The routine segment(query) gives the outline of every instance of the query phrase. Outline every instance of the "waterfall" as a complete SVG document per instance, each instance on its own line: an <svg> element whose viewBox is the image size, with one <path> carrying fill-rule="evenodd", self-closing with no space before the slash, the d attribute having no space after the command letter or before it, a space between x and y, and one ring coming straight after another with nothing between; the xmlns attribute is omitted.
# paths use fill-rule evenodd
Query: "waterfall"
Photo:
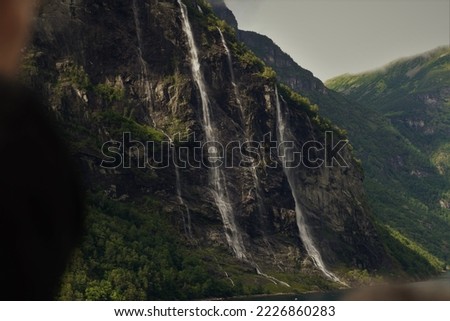
<svg viewBox="0 0 450 321"><path fill-rule="evenodd" d="M285 161L287 159L294 160L292 149L287 149L282 151L284 155L283 166L284 172L287 178L295 204L296 220L300 238L307 252L314 264L325 276L334 281L344 284L339 278L327 269L324 263L320 253L315 245L308 228L307 224L306 224L304 215L300 206L300 198L301 198L295 177L295 169L287 167ZM293 137L289 133L284 116L281 110L281 106L277 87L275 86L277 119L278 137L279 143L294 141L287 136Z"/></svg>
<svg viewBox="0 0 450 321"><path fill-rule="evenodd" d="M160 130L165 136L169 142L172 152L173 166L174 164L175 169L176 183L176 187L177 199L180 205L180 206L184 208L185 212L181 211L183 221L183 225L185 233L188 237L193 238L192 233L190 212L189 208L185 202L182 194L181 181L180 169L176 163L177 156L176 151L176 147L172 138L167 133L162 130Z"/></svg>
<svg viewBox="0 0 450 321"><path fill-rule="evenodd" d="M236 83L231 53L229 49L223 34L220 28L217 28L221 37L222 44L225 50L227 57L228 64L231 77L232 84L236 101L240 109L241 117L242 121L245 122L244 110L242 103L240 99L240 95L238 87ZM256 167L254 165L249 167L253 179L259 213L262 214L265 212L265 207L263 202L263 198L261 195L261 187ZM252 140L247 130L245 134L247 141Z"/></svg>
<svg viewBox="0 0 450 321"><path fill-rule="evenodd" d="M276 278L266 274L261 271L259 267L255 264L256 265L255 267L258 275L262 276L270 281L275 284L280 284L282 285L290 288L291 287L288 283L281 281Z"/></svg>
<svg viewBox="0 0 450 321"><path fill-rule="evenodd" d="M139 16L139 11L137 5L136 0L132 0L132 8L137 39L138 43L138 53L139 61L141 68L141 76L143 85L145 92L146 97L146 101L150 104L151 100L151 87L149 81L149 71L148 66L146 62L143 57L142 47L143 47L142 35L142 31ZM189 209L184 200L182 196L181 183L180 173L178 166L175 164L176 184L177 197L179 204L185 209L186 219L183 211L183 221L185 233L192 239L191 218ZM168 134L164 133L169 140L172 145L173 141ZM156 129L157 126L153 120L153 124ZM175 160L175 149L173 155Z"/></svg>
<svg viewBox="0 0 450 321"><path fill-rule="evenodd" d="M149 80L149 72L147 64L143 58L142 45L143 44L142 39L142 31L139 16L139 12L136 4L136 0L132 0L132 7L133 13L136 32L136 36L138 41L138 52L139 60L141 68L141 75L146 97L146 100L149 104L151 100L151 90Z"/></svg>
<svg viewBox="0 0 450 321"><path fill-rule="evenodd" d="M192 229L190 212L189 208L185 202L183 196L182 197L181 181L180 172L179 168L177 164L174 164L175 168L176 180L176 186L177 198L180 205L184 208L185 212L182 212L183 216L183 221L185 233L188 237L192 239L193 238L192 233ZM175 157L175 153L174 151L174 155Z"/></svg>
<svg viewBox="0 0 450 321"><path fill-rule="evenodd" d="M230 75L236 101L240 109L241 117L243 123L245 123L245 115L243 106L240 97L239 89L236 82L235 77L232 58L231 54L224 36L220 28L217 28L219 32L221 38L222 44L226 52ZM249 169L251 173L254 185L255 192L259 215L263 215L265 212L265 206L263 201L262 192L261 186L256 167L254 166L250 166ZM252 260L252 262L250 262L256 270L257 274L264 277L275 284L280 284L289 287L291 286L287 283L279 280L273 277L262 272L260 268L257 263ZM252 140L248 131L249 130L245 130L245 134L247 141ZM244 124L244 128L246 127Z"/></svg>
<svg viewBox="0 0 450 321"><path fill-rule="evenodd" d="M216 206L217 206L221 215L227 241L229 245L233 250L235 254L239 259L246 260L246 252L241 235L235 222L234 211L230 199L228 191L226 178L222 169L216 166L212 166L209 170L209 183L212 188L212 192ZM203 119L202 123L207 142L218 142L218 138L216 134L216 130L213 126L211 119L211 112L209 98L207 93L206 86L201 70L198 52L195 42L192 29L189 21L187 7L183 4L181 0L177 0L181 8L182 26L187 38L190 51L191 69L193 78L199 90L202 105Z"/></svg>
<svg viewBox="0 0 450 321"><path fill-rule="evenodd" d="M240 99L239 91L235 80L235 76L234 72L232 59L230 50L229 49L223 34L220 28L217 28L221 37L222 44L224 48L227 55L227 57L232 84L234 90L235 98L237 103L240 108L241 114L243 120L244 113L242 103Z"/></svg>
<svg viewBox="0 0 450 321"><path fill-rule="evenodd" d="M190 212L189 208L185 202L182 195L181 184L180 172L178 167L175 163L176 183L177 198L179 202L179 203L185 210L185 212L183 212L183 221L185 233L186 234L192 239L193 238L192 233L192 228ZM184 216L186 213L186 217Z"/></svg>

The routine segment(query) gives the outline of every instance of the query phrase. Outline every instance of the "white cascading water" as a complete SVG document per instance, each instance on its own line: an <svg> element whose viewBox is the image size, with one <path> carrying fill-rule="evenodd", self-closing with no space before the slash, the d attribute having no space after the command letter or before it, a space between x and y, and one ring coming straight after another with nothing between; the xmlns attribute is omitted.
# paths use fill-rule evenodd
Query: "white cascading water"
<svg viewBox="0 0 450 321"><path fill-rule="evenodd" d="M174 164L175 169L176 181L176 187L177 199L180 205L180 206L184 208L185 212L182 211L183 224L184 230L186 235L192 239L192 234L191 221L190 212L189 208L185 202L182 194L181 181L180 169L176 163L176 148L173 140L167 133L162 130L160 130L166 137L170 144L170 147L172 151L172 156Z"/></svg>
<svg viewBox="0 0 450 321"><path fill-rule="evenodd" d="M221 40L225 50L227 57L232 84L234 91L236 101L240 108L242 116L242 119L244 113L242 104L240 98L239 92L235 79L235 77L232 60L231 53L227 45L226 41L222 32L220 28L217 28L221 37Z"/></svg>
<svg viewBox="0 0 450 321"><path fill-rule="evenodd" d="M241 235L237 228L234 215L233 207L230 201L225 174L219 166L212 166L209 170L209 182L212 187L213 197L221 215L225 231L225 235L228 243L238 259L246 260L246 252ZM212 124L211 117L210 103L206 88L205 82L201 71L199 57L188 15L187 7L183 4L181 0L178 0L181 10L183 29L187 37L190 51L190 55L192 75L200 93L203 115L203 127L205 134L206 140L210 142L217 142L218 140L215 129Z"/></svg>
<svg viewBox="0 0 450 321"><path fill-rule="evenodd" d="M227 57L232 84L236 101L240 109L241 118L243 122L245 118L244 115L244 111L242 103L240 99L240 95L238 87L235 80L235 76L233 67L233 63L231 53L229 49L223 34L220 28L217 28L221 37L222 44L225 50ZM256 191L257 203L260 214L264 214L264 207L263 200L261 194L261 187L256 167L254 166L250 166L249 169L251 172L253 178L255 191ZM250 141L250 136L247 131L245 134L248 141Z"/></svg>
<svg viewBox="0 0 450 321"><path fill-rule="evenodd" d="M140 23L139 14L138 8L136 4L136 0L132 0L132 7L136 32L136 36L138 41L138 52L139 60L141 67L141 74L142 82L145 92L146 97L146 101L150 104L151 100L151 90L149 80L149 72L147 64L143 58L142 45L142 31Z"/></svg>
<svg viewBox="0 0 450 321"><path fill-rule="evenodd" d="M312 260L314 264L325 276L334 281L339 283L344 284L340 279L326 268L320 253L316 247L309 231L307 224L306 224L304 215L300 206L300 196L298 187L295 178L295 170L286 166L286 159L294 160L293 150L289 148L282 151L284 158L282 162L284 172L287 178L295 204L296 220L299 231L300 238L309 256ZM293 140L288 137L289 130L286 125L286 121L283 116L280 100L277 87L275 87L277 118L277 124L279 143L293 141Z"/></svg>
<svg viewBox="0 0 450 321"><path fill-rule="evenodd" d="M151 87L149 81L149 73L148 66L143 57L142 46L142 31L139 16L139 11L135 0L132 0L132 8L136 32L136 36L138 41L138 55L141 68L141 79L145 92L146 100L149 105L151 101ZM185 218L183 212L183 220L185 232L188 236L192 238L192 234L190 212L188 207L184 201L182 195L180 174L178 166L175 165L176 181L177 198L181 206L184 207L185 211L187 217ZM165 134L168 139L172 143L171 138L166 134ZM157 125L154 123L155 129Z"/></svg>
<svg viewBox="0 0 450 321"><path fill-rule="evenodd" d="M233 65L233 62L231 54L224 36L220 28L217 28L221 37L222 44L225 50L227 57L232 84L234 91L236 101L240 109L241 117L243 122L245 118L244 115L244 111L242 103L240 99L240 95L238 87L236 83ZM265 211L265 206L263 202L263 198L261 195L261 187L256 167L254 166L250 166L249 169L251 172L254 184L256 198L259 214L263 215ZM280 284L289 287L291 286L287 283L279 280L273 277L262 272L262 271L256 262L252 261L254 262L250 262L254 267L258 275L261 275L275 284ZM250 136L247 130L245 134L247 140L250 141Z"/></svg>
<svg viewBox="0 0 450 321"><path fill-rule="evenodd" d="M191 217L189 208L185 202L183 196L182 197L181 180L179 168L177 165L173 165L175 166L176 180L176 184L177 198L181 206L184 207L185 212L183 212L183 222L184 226L185 234L192 238ZM185 218L184 216L185 214L186 216Z"/></svg>
<svg viewBox="0 0 450 321"><path fill-rule="evenodd" d="M190 212L189 208L185 202L183 197L181 185L181 179L180 170L177 164L175 164L176 158L176 150L172 140L166 133L166 135L169 139L171 146L173 150L172 156L173 156L176 178L176 186L177 198L180 205L184 208L185 212L182 212L183 218L183 222L185 233L188 237L192 239L193 237L192 232L192 228Z"/></svg>

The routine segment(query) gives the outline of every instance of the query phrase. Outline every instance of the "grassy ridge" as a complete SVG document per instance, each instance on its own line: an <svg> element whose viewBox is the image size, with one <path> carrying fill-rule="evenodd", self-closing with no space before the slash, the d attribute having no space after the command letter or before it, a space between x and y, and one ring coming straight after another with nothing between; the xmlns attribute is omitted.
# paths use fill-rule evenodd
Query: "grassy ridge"
<svg viewBox="0 0 450 321"><path fill-rule="evenodd" d="M449 262L450 230L450 219L448 207L450 184L448 169L450 165L448 133L450 133L450 107L449 103L450 93L450 48L443 47L415 57L403 59L392 63L378 70L357 75L343 75L327 82L327 86L364 105L366 111L379 115L376 125L377 130L373 138L381 141L378 147L368 139L358 145L360 152L364 152L364 146L369 146L372 153L387 158L390 162L378 162L377 156L367 157L366 172L369 178L366 183L374 210L380 218L412 240L418 243L443 261ZM387 138L379 135L387 128L396 135Z"/></svg>

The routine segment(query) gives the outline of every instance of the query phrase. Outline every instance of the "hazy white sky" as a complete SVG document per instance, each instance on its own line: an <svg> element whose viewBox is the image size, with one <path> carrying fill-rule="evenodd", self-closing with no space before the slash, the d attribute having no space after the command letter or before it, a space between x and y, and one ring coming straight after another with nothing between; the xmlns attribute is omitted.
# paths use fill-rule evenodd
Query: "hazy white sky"
<svg viewBox="0 0 450 321"><path fill-rule="evenodd" d="M301 66L312 71L316 76L323 80L348 72L353 73L374 69L400 57L418 54L442 45L450 45L450 0L226 0L227 5L235 13L241 29L254 31L269 36L286 52L292 56Z"/></svg>

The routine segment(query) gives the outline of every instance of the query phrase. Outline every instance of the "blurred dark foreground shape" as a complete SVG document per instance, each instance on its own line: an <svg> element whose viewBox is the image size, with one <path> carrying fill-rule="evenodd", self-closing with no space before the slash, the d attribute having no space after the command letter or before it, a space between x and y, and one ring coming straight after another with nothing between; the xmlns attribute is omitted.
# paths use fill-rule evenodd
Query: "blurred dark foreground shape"
<svg viewBox="0 0 450 321"><path fill-rule="evenodd" d="M0 251L1 258L0 269L0 300L52 300L57 292L60 279L73 249L78 242L82 226L82 205L80 189L76 175L65 147L50 115L31 93L17 85L1 80L0 85Z"/></svg>
<svg viewBox="0 0 450 321"><path fill-rule="evenodd" d="M351 291L350 293L343 298L343 300L356 301L450 301L450 279L446 278L436 279L436 280L412 283L411 284L399 285L379 286ZM447 272L446 277L450 276Z"/></svg>

